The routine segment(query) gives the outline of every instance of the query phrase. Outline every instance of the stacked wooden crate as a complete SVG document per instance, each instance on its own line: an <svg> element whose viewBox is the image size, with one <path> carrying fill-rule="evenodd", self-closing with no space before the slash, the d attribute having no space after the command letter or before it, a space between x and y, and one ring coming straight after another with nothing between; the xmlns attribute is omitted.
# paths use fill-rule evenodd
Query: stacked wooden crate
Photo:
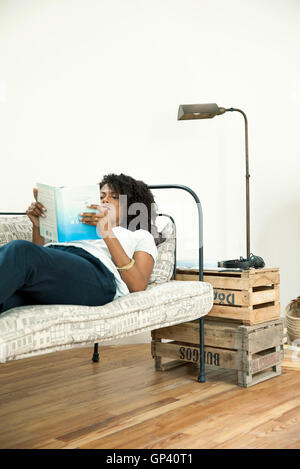
<svg viewBox="0 0 300 469"><path fill-rule="evenodd" d="M252 325L265 322L280 317L280 276L278 268L266 268L262 269L251 269L239 272L237 271L228 271L204 270L204 281L212 284L214 288L214 304L212 310L208 313L208 317L216 317L224 319L230 319L239 321L246 325ZM199 280L197 269L189 269L188 271L184 270L178 270L176 274L176 280Z"/></svg>
<svg viewBox="0 0 300 469"><path fill-rule="evenodd" d="M239 386L247 387L270 378L281 374L281 362L283 358L283 338L284 334L283 321L280 317L279 290L279 269L251 269L241 272L204 271L204 281L211 283L214 288L214 306L210 312L205 318L205 362L207 367L216 369L225 368L237 371L238 381ZM199 330L199 320L173 326L152 331L152 354L155 359L155 365L157 370L164 370L176 365L187 362L200 363ZM178 271L176 280L198 280L198 272L194 270L185 271ZM163 358L174 358L173 362L163 363Z"/></svg>

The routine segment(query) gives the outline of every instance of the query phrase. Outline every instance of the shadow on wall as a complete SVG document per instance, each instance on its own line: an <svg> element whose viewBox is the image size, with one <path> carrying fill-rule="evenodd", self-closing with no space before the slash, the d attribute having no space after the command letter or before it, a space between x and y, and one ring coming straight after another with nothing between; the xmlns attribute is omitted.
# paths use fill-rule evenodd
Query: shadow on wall
<svg viewBox="0 0 300 469"><path fill-rule="evenodd" d="M293 299L300 295L300 200L297 201L293 200L293 202L282 206L264 218L263 223L256 227L257 236L255 244L255 253L263 257L267 267L280 267L280 286L281 308L281 315L283 316L286 305Z"/></svg>

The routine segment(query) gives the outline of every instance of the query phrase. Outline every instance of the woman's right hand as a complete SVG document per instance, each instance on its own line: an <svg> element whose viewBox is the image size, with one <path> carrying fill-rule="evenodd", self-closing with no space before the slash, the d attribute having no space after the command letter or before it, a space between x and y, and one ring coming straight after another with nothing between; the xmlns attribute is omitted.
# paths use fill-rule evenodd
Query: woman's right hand
<svg viewBox="0 0 300 469"><path fill-rule="evenodd" d="M38 189L34 188L33 193L35 200L28 208L26 212L27 217L28 216L32 223L34 227L39 227L39 218L40 216L45 217L44 213L46 210L44 206L39 202L37 200L37 190Z"/></svg>

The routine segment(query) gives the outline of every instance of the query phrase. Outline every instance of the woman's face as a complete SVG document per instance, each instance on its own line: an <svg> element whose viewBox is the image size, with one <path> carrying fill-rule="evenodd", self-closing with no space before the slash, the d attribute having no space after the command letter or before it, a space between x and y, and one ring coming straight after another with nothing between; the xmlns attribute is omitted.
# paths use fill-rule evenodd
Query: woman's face
<svg viewBox="0 0 300 469"><path fill-rule="evenodd" d="M111 221L113 227L115 226L119 226L121 221L123 217L123 213L122 207L119 201L119 194L116 192L106 184L100 188L100 194L101 206L102 206L108 209L108 214Z"/></svg>

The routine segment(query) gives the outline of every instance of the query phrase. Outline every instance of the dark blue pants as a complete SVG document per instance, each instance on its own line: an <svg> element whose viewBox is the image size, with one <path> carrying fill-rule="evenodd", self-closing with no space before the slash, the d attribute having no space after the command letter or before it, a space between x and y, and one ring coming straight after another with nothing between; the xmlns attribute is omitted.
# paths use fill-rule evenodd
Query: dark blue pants
<svg viewBox="0 0 300 469"><path fill-rule="evenodd" d="M28 241L17 240L0 247L0 313L17 306L32 304L69 304L93 306L103 305L113 300L116 290L116 285L114 275L102 262L83 249L70 246L53 246L45 247L36 245Z"/></svg>

